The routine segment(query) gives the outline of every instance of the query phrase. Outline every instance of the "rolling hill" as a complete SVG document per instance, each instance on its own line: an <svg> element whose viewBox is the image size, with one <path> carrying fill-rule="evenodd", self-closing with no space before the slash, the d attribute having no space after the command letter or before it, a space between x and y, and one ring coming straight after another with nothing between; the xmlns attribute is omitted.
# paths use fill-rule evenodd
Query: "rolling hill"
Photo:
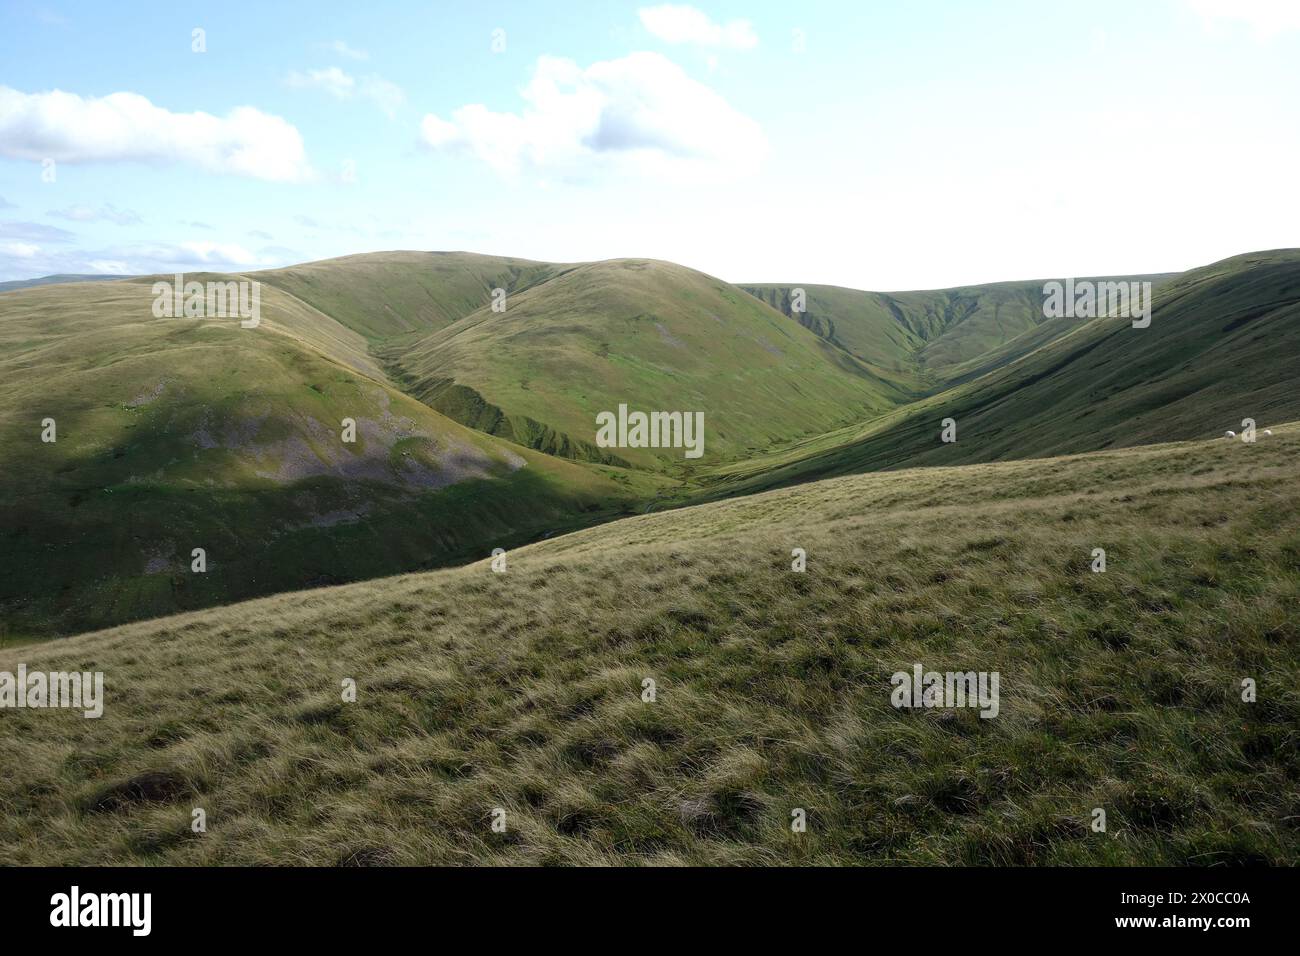
<svg viewBox="0 0 1300 956"><path fill-rule="evenodd" d="M860 419L903 399L852 359L726 284L668 264L630 263L565 266L466 253L396 253L348 257L262 273L264 323L254 331L227 321L156 318L151 312L153 276L116 282L35 284L0 297L0 435L10 447L0 479L2 641L74 631L279 591L464 561L490 550L682 497L676 480L643 470L688 472L679 455L594 450L594 415L580 410L628 404L707 412L707 452L714 456L771 446ZM496 287L510 294L509 336L484 322ZM489 422L475 385L509 412ZM445 356L435 357L430 339L454 327ZM39 441L45 418L57 421L57 441ZM206 550L207 571L189 570L194 548ZM345 418L357 421L358 441L341 442ZM190 281L225 281L237 277L191 273Z"/></svg>
<svg viewBox="0 0 1300 956"><path fill-rule="evenodd" d="M263 594L469 559L490 549L625 511L668 483L661 479L554 459L463 427L396 390L384 377L360 335L288 294L264 286L261 327L244 330L236 319L155 319L150 279L108 283L48 285L7 293L0 300L0 438L6 451L0 477L0 601L6 639L80 630ZM194 548L206 551L206 572L191 572ZM55 442L42 442L43 420L56 422ZM355 421L356 441L343 442L343 419Z"/></svg>
<svg viewBox="0 0 1300 956"><path fill-rule="evenodd" d="M626 404L632 409L704 411L709 459L732 459L879 414L909 398L897 385L875 375L850 357L729 284L684 267L650 260L614 260L578 266L512 296L502 313L485 306L415 343L381 353L412 395L457 419L518 442L570 457L602 459L594 444L597 413ZM627 448L613 454L642 468L685 470L680 450Z"/></svg>
<svg viewBox="0 0 1300 956"><path fill-rule="evenodd" d="M705 477L718 482L714 494L738 494L785 483L849 473L925 465L958 464L1044 456L1216 435L1240 427L1243 418L1255 418L1260 425L1300 417L1300 394L1294 385L1300 362L1300 250L1281 250L1240 256L1183 274L1158 288L1150 328L1134 328L1127 319L1053 320L1045 344L986 374L893 411L859 427L844 429L741 464L722 466ZM957 423L957 442L941 443L941 422L949 417Z"/></svg>
<svg viewBox="0 0 1300 956"><path fill-rule="evenodd" d="M1044 344L1078 324L1073 320L1063 324L1044 319L1043 306L1044 279L925 291L884 293L821 285L745 285L741 287L812 330L815 334L844 348L872 367L915 376L918 387L932 392L995 369ZM1173 274L1093 278L1087 281L1150 281L1156 290L1172 279ZM791 302L795 287L805 289L805 311L795 314Z"/></svg>
<svg viewBox="0 0 1300 956"><path fill-rule="evenodd" d="M1253 445L1221 438L1056 458L854 476L606 524L511 551L502 575L488 563L280 596L0 652L0 669L102 671L105 702L98 720L65 710L8 710L0 724L0 746L22 773L0 775L0 852L13 864L943 864L1293 864L1300 854L1300 654L1300 425L1287 425ZM924 668L1000 673L998 714L891 707L891 674ZM807 549L807 572L791 570L791 549ZM1096 547L1109 552L1105 573L1090 570ZM206 833L191 829L194 808L206 811ZM1256 681L1257 700L1242 701L1243 679ZM1107 812L1106 832L1092 830L1095 809ZM344 680L356 681L356 701L343 701ZM807 832L790 827L801 809Z"/></svg>
<svg viewBox="0 0 1300 956"><path fill-rule="evenodd" d="M412 341L402 335L421 335L443 328L484 306L497 287L512 293L560 274L573 266L543 263L523 259L454 252L396 252L354 255L254 273L252 277L287 292L371 342Z"/></svg>
<svg viewBox="0 0 1300 956"><path fill-rule="evenodd" d="M1009 317L1037 283L889 295L812 286L806 327L778 311L789 303L773 291L774 308L735 286L687 268L646 259L564 264L458 253L371 253L254 274L263 285L263 325L251 331L233 321L154 318L149 276L114 282L43 284L0 294L0 434L7 448L0 477L0 642L72 632L299 588L443 566L613 517L831 476L902 467L985 462L1214 435L1250 416L1266 424L1300 417L1295 388L1300 252L1248 255L1186 274L1161 287L1152 328L1135 331L1123 320L1040 320L1023 328ZM595 448L595 416L620 406L705 413L705 455L692 461L679 449ZM930 359L942 353L963 361L943 366L955 384L941 388ZM939 443L940 421L957 420L958 443ZM58 442L40 441L45 418L57 420ZM343 419L357 422L357 442L342 442ZM191 571L193 549L205 549L207 570ZM505 312L490 308L497 288L508 292Z"/></svg>
<svg viewBox="0 0 1300 956"><path fill-rule="evenodd" d="M12 280L0 282L0 292L4 292L41 285L58 284L73 282L88 282L109 281L117 279L129 278L129 276L120 275L90 274L57 274L30 279Z"/></svg>

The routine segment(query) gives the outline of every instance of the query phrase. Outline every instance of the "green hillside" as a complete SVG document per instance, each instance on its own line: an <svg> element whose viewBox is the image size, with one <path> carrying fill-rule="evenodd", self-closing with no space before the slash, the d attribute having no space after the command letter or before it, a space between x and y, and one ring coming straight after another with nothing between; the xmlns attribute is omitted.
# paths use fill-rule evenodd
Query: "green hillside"
<svg viewBox="0 0 1300 956"><path fill-rule="evenodd" d="M800 286L805 290L805 312L796 315L792 309L792 285L742 285L747 291L800 322L821 337L838 344L873 367L914 375L919 386L931 391L989 372L1064 333L1078 323L1071 320L1068 325L1043 318L1043 280L991 284L930 291L878 293L821 285ZM1170 274L1117 277L1123 281L1151 281L1156 290L1174 277ZM1115 276L1088 281L1112 281Z"/></svg>
<svg viewBox="0 0 1300 956"><path fill-rule="evenodd" d="M1040 322L946 371L956 385L938 385L926 353L1004 309L987 286L959 323L926 293L879 295L813 286L807 328L729 284L681 266L646 260L559 265L458 253L374 253L263 273L263 326L242 330L236 320L155 319L149 277L115 282L45 284L0 294L0 435L7 449L0 477L0 642L66 633L288 590L440 566L613 517L829 476L893 468L983 462L1216 435L1252 416L1261 425L1300 417L1292 370L1297 367L1300 252L1245 256L1186 274L1160 290L1152 328L1136 331L1124 320ZM634 410L704 412L704 456L687 460L682 449L595 448L596 415L622 404ZM940 421L957 419L958 443L939 443ZM58 442L41 443L41 421L57 420ZM207 553L206 572L189 570L194 547ZM357 422L357 442L341 441L344 418ZM506 312L489 307L495 288L507 289Z"/></svg>
<svg viewBox="0 0 1300 956"><path fill-rule="evenodd" d="M5 450L0 488L0 641L79 630L290 589L388 574L482 556L492 548L617 514L653 496L663 480L553 459L460 426L388 385L359 335L283 292L263 286L261 327L243 330L236 319L170 319L153 317L150 279L110 283L46 285L0 296L0 440ZM206 573L191 571L193 548L206 551ZM41 442L43 419L56 420L56 442ZM356 442L342 442L343 419L356 422Z"/></svg>
<svg viewBox="0 0 1300 956"><path fill-rule="evenodd" d="M415 396L463 422L543 450L581 458L601 456L594 444L596 414L626 404L630 409L705 412L708 461L739 458L791 440L867 419L908 399L903 389L731 285L682 266L648 260L615 260L579 266L510 297L503 313L486 306L412 345L382 351L396 378ZM611 452L637 467L685 469L680 450L625 448Z"/></svg>
<svg viewBox="0 0 1300 956"><path fill-rule="evenodd" d="M352 255L256 273L252 277L284 290L372 342L387 341L409 333L423 334L446 326L490 302L494 288L514 292L564 271L571 267L528 260L454 252L395 252Z"/></svg>
<svg viewBox="0 0 1300 956"><path fill-rule="evenodd" d="M623 520L512 551L503 575L486 563L268 599L0 652L0 669L103 671L105 712L95 720L64 710L8 710L0 722L0 748L23 773L0 775L0 854L11 864L466 864L470 863L927 864L1293 864L1300 855L1300 655L1300 426L1290 424L1253 445L1219 439L1051 459L851 476L726 502ZM891 707L891 674L925 668L1000 673L998 714ZM791 571L791 549L807 549L807 572ZM1106 573L1090 570L1096 547L1109 553ZM191 831L193 808L205 809L207 832ZM1095 808L1107 812L1106 833L1091 830ZM791 832L792 812L802 809L808 830ZM1257 700L1242 701L1243 679L1256 682ZM345 679L356 681L356 702L341 700ZM505 810L505 832L491 829L496 809Z"/></svg>
<svg viewBox="0 0 1300 956"><path fill-rule="evenodd" d="M1127 319L1055 320L1049 343L988 374L909 405L863 425L827 434L774 454L719 469L708 477L721 480L714 493L737 494L794 481L889 468L996 461L1213 436L1240 429L1243 418L1254 418L1260 427L1300 417L1300 394L1295 387L1296 368L1300 368L1300 250L1281 250L1237 257L1180 275L1157 290L1150 328L1136 329ZM948 417L957 421L957 443L941 443L941 422Z"/></svg>
<svg viewBox="0 0 1300 956"><path fill-rule="evenodd" d="M924 382L916 355L925 344L925 337L903 322L890 306L890 300L881 294L824 285L804 285L804 311L795 313L792 300L793 286L768 285L744 285L743 289L789 317L794 318L821 338L840 346L868 364L880 369L913 376L918 390Z"/></svg>

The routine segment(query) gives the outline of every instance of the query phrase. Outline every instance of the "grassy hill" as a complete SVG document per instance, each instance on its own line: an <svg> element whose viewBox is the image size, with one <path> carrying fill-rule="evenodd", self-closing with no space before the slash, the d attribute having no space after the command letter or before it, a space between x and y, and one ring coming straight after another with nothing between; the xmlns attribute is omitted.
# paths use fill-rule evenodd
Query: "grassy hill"
<svg viewBox="0 0 1300 956"><path fill-rule="evenodd" d="M752 296L715 278L669 263L633 259L569 265L457 253L382 252L262 272L264 325L247 331L237 321L156 319L149 279L38 285L0 295L0 435L6 449L0 489L0 643L77 631L288 590L436 567L617 516L836 475L893 468L992 461L1213 435L1254 416L1262 425L1300 417L1292 371L1299 360L1300 252L1245 256L1184 275L1161 290L1152 328L1133 331L1125 321L1042 320L1021 331L1005 316L1033 283L890 295L811 286L806 327ZM595 448L595 415L624 405L644 410L704 412L705 457L688 461L679 449ZM940 391L931 359L945 342L962 361L944 367L955 384ZM939 443L939 422L958 420L958 444ZM56 418L59 442L42 444L40 422ZM341 442L342 419L357 421L358 442ZM192 549L206 549L208 571L190 571ZM495 288L509 291L504 314L489 308Z"/></svg>
<svg viewBox="0 0 1300 956"><path fill-rule="evenodd" d="M34 286L75 282L111 281L117 279L129 278L129 276L120 275L90 274L58 274L29 279L13 280L0 282L0 293Z"/></svg>
<svg viewBox="0 0 1300 956"><path fill-rule="evenodd" d="M673 512L635 517L514 550L502 575L486 564L269 598L0 653L0 669L99 670L105 673L105 716L93 721L67 711L8 710L0 721L0 744L15 772L0 776L0 851L11 864L401 864L526 863L1293 864L1300 855L1300 630L1300 426L1290 425L1253 445L1222 439L1124 449L1082 456L851 476ZM919 663L929 669L1000 672L1000 713L892 708L890 675ZM807 573L789 570L794 547L807 549ZM1107 549L1107 572L1090 571L1092 548ZM207 833L191 832L193 808L206 810ZM806 811L807 833L791 832L792 810ZM1095 807L1107 811L1106 833L1090 830ZM1258 700L1242 702L1242 679L1256 680ZM357 701L341 702L342 680L356 680ZM506 832L492 832L493 809L505 809ZM642 701L644 679L656 681L655 701ZM1268 321L1230 312L1221 323Z"/></svg>
<svg viewBox="0 0 1300 956"><path fill-rule="evenodd" d="M495 312L487 305L413 344L381 352L396 377L416 397L463 422L543 450L575 457L601 457L594 447L596 414L626 404L633 410L688 410L705 412L708 460L732 459L873 416L909 398L903 389L731 285L682 266L648 260L614 260L578 266L508 298L505 312ZM618 457L642 468L685 470L680 450L628 449L614 451Z"/></svg>
<svg viewBox="0 0 1300 956"><path fill-rule="evenodd" d="M806 311L797 315L792 312L792 285L746 285L742 288L794 318L824 339L834 342L873 367L914 376L917 386L931 391L986 373L1052 340L1078 323L1049 322L1043 315L1043 279L926 291L878 293L821 285L804 285ZM1156 289L1172 279L1172 274L1125 276L1122 281L1151 281Z"/></svg>
<svg viewBox="0 0 1300 956"><path fill-rule="evenodd" d="M925 344L925 336L900 319L898 314L890 308L891 300L882 294L825 285L804 285L804 312L795 313L792 298L794 286L768 285L743 285L743 289L804 326L820 337L839 346L873 367L913 378L915 388L921 389L925 382L916 355Z"/></svg>
<svg viewBox="0 0 1300 956"><path fill-rule="evenodd" d="M493 289L502 288L513 293L572 267L514 258L455 252L408 252L398 251L348 256L255 273L252 277L284 290L372 342L400 341L407 332L421 335L446 326L490 302Z"/></svg>
<svg viewBox="0 0 1300 956"><path fill-rule="evenodd" d="M5 449L0 481L0 640L75 631L268 593L466 560L508 544L626 511L666 484L660 479L554 459L465 428L401 393L385 380L362 336L291 296L264 285L261 328L244 330L235 319L155 319L150 279L108 283L47 285L5 294L0 302L0 441ZM207 572L191 572L192 549L206 549ZM41 442L41 422L56 420L57 442ZM344 418L356 421L356 442L341 441Z"/></svg>
<svg viewBox="0 0 1300 956"><path fill-rule="evenodd" d="M1054 320L1047 343L1033 350L1033 340L1012 347L1025 353L1012 363L856 427L830 433L773 454L716 470L717 493L736 494L789 482L878 469L994 461L1220 435L1250 417L1262 426L1300 417L1300 394L1295 387L1296 368L1300 368L1300 250L1280 250L1237 257L1183 274L1158 289L1150 328L1134 329L1128 319ZM940 442L941 422L947 417L958 422L957 443Z"/></svg>
<svg viewBox="0 0 1300 956"><path fill-rule="evenodd" d="M902 395L852 359L731 287L682 267L642 262L568 266L470 254L399 252L348 257L254 274L263 287L263 327L241 330L237 321L154 318L150 276L112 283L50 283L7 292L0 302L0 436L10 447L0 479L0 641L71 632L285 590L433 567L682 496L675 480L622 467L630 463L687 474L680 452L594 451L595 412L627 403L636 408L706 412L706 452L714 459L822 432L897 405ZM508 290L510 309L505 318L486 308L496 287ZM202 575L189 570L193 548L206 549L209 567ZM58 442L40 443L41 421L57 421ZM359 441L341 442L342 419L358 422ZM432 338L454 327L446 347L435 356ZM199 282L238 277L189 274Z"/></svg>

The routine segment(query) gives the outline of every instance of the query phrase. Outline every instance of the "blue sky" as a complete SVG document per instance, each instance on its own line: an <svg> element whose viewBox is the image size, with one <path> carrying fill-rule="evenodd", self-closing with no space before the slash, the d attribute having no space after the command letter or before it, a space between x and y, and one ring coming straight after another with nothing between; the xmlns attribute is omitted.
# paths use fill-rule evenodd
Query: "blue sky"
<svg viewBox="0 0 1300 956"><path fill-rule="evenodd" d="M1184 269L1245 251L1300 245L1300 4L1289 0L1134 0L862 3L314 3L69 3L8 0L0 5L0 280L63 272L148 272L203 268L242 271L378 249L460 249L565 262L636 255L674 260L733 281L822 282L871 289L925 288L1002 279ZM204 52L194 52L194 29L202 29Z"/></svg>

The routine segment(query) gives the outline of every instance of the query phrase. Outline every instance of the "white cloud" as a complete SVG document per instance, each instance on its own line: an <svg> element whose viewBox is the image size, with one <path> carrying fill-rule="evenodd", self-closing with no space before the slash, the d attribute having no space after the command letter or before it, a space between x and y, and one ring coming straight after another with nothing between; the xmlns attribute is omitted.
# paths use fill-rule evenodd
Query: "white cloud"
<svg viewBox="0 0 1300 956"><path fill-rule="evenodd" d="M644 28L657 37L669 43L740 49L754 48L758 43L758 39L749 20L742 19L732 20L724 24L715 23L704 12L687 5L666 4L638 10L638 14Z"/></svg>
<svg viewBox="0 0 1300 956"><path fill-rule="evenodd" d="M145 274L156 272L200 270L222 272L242 271L254 267L265 267L279 264L279 259L251 251L240 243L202 240L188 240L177 242L151 243L134 243L79 253L81 263L74 269L68 268L63 271L86 271L86 265L94 271L110 271L116 273Z"/></svg>
<svg viewBox="0 0 1300 956"><path fill-rule="evenodd" d="M20 242L11 242L5 244L4 249L6 253L15 257L24 259L33 258L41 251L41 247L35 244Z"/></svg>
<svg viewBox="0 0 1300 956"><path fill-rule="evenodd" d="M61 210L49 210L48 215L55 217L78 222L108 221L121 225L137 224L142 221L138 214L130 210L119 209L109 202L99 207L95 207L83 204L71 206Z"/></svg>
<svg viewBox="0 0 1300 956"><path fill-rule="evenodd" d="M324 45L325 48L341 56L351 59L361 61L365 61L369 59L369 53L364 50L354 48L350 46L343 40L335 40Z"/></svg>
<svg viewBox="0 0 1300 956"><path fill-rule="evenodd" d="M190 255L195 262L207 264L215 263L244 266L265 264L265 260L237 243L220 243L209 241L187 241L179 243L179 250ZM177 259L185 259L183 255L177 254Z"/></svg>
<svg viewBox="0 0 1300 956"><path fill-rule="evenodd" d="M1207 27L1213 27L1224 21L1233 21L1250 26L1259 39L1266 40L1283 33L1300 29L1300 4L1293 0L1186 0L1192 8L1201 16Z"/></svg>
<svg viewBox="0 0 1300 956"><path fill-rule="evenodd" d="M466 149L503 174L514 175L525 169L561 176L578 176L603 167L687 179L732 178L754 172L766 152L767 143L758 124L729 105L718 93L687 75L681 68L659 54L643 52L581 68L570 59L543 57L538 60L533 77L521 93L526 105L521 113L497 113L478 103L459 107L448 121L430 113L422 119L422 141L432 149Z"/></svg>
<svg viewBox="0 0 1300 956"><path fill-rule="evenodd" d="M130 270L126 263L119 260L106 260L96 259L89 262L92 272L105 275L121 275L130 273Z"/></svg>
<svg viewBox="0 0 1300 956"><path fill-rule="evenodd" d="M299 181L310 174L300 133L287 121L248 106L234 108L223 119L204 112L175 113L153 105L147 98L128 91L90 98L60 91L28 94L0 85L0 156L37 162L49 158L65 163L122 162L166 163L185 162L212 172L276 181Z"/></svg>
<svg viewBox="0 0 1300 956"><path fill-rule="evenodd" d="M238 242L181 241L177 242L128 243L93 249L54 247L31 241L8 241L0 234L0 281L56 274L78 274L89 273L123 275L203 271L237 273L281 265L304 257L291 250L263 247L254 252Z"/></svg>
<svg viewBox="0 0 1300 956"><path fill-rule="evenodd" d="M0 209L10 209L17 208L15 204L9 202L2 196L0 196Z"/></svg>
<svg viewBox="0 0 1300 956"><path fill-rule="evenodd" d="M297 71L291 71L286 80L290 87L301 89L313 88L320 89L340 99L352 96L356 88L356 79L338 67L330 67L325 69L311 70L304 73Z"/></svg>
<svg viewBox="0 0 1300 956"><path fill-rule="evenodd" d="M401 87L374 73L358 79L337 67L305 71L291 71L286 78L286 84L297 89L319 89L341 100L357 98L369 99L391 119L405 100L405 95Z"/></svg>
<svg viewBox="0 0 1300 956"><path fill-rule="evenodd" d="M9 220L0 221L0 238L34 241L39 242L54 242L58 243L75 241L76 236L72 233L60 228L39 223Z"/></svg>

